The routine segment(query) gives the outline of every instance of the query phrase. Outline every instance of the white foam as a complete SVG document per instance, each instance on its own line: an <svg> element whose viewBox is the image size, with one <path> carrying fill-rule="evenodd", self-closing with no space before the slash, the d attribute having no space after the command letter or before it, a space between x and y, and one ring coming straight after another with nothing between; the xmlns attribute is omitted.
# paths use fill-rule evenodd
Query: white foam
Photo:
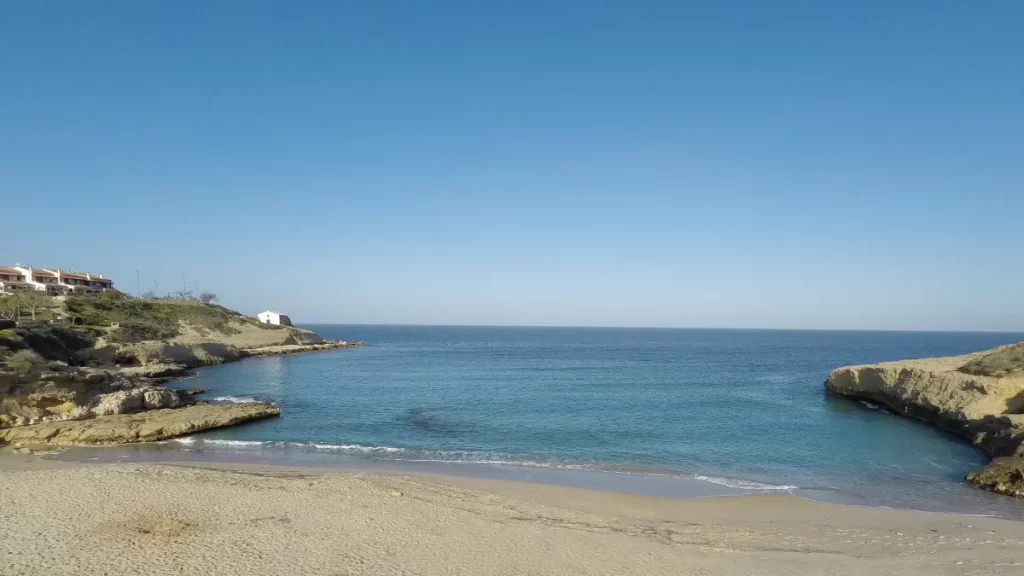
<svg viewBox="0 0 1024 576"><path fill-rule="evenodd" d="M366 446L354 444L341 445L317 443L309 444L294 444L301 446L311 446L317 449L326 450L351 452L370 453L394 453L403 452L404 450L399 448L384 446Z"/></svg>
<svg viewBox="0 0 1024 576"><path fill-rule="evenodd" d="M867 408L871 410L879 411L884 414L892 414L890 412L880 405L876 404L863 400L858 401Z"/></svg>
<svg viewBox="0 0 1024 576"><path fill-rule="evenodd" d="M213 439L202 439L202 444L238 448L287 448L310 449L344 453L382 456L387 454L387 460L424 463L511 466L533 468L590 471L630 475L684 477L720 485L735 489L753 491L787 491L800 488L793 485L776 485L746 480L702 475L679 476L661 473L602 469L593 465L507 459L500 454L490 453L475 454L463 452L422 451L386 446L371 446L367 445L268 441ZM195 437L182 437L170 441L185 444L192 444L197 441Z"/></svg>
<svg viewBox="0 0 1024 576"><path fill-rule="evenodd" d="M255 402L259 401L250 396L229 396L220 396L212 398L211 401L219 402L238 403L244 403Z"/></svg>
<svg viewBox="0 0 1024 576"><path fill-rule="evenodd" d="M774 491L785 491L797 489L800 486L786 485L775 485L738 479L699 475L693 475L694 479L725 486L730 488L746 490L765 491L771 490Z"/></svg>
<svg viewBox="0 0 1024 576"><path fill-rule="evenodd" d="M206 444L223 445L237 447L253 447L262 446L266 443L260 441L238 440L214 439L204 439L202 443Z"/></svg>

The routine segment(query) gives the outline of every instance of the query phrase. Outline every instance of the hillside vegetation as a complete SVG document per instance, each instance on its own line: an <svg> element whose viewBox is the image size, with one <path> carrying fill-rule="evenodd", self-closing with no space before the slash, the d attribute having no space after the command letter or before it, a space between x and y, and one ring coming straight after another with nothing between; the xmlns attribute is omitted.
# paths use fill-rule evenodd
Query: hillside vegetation
<svg viewBox="0 0 1024 576"><path fill-rule="evenodd" d="M66 318L67 322L53 323L21 319L16 325L7 319L0 330L0 371L23 372L27 362L38 367L42 361L56 361L75 366L111 363L130 365L172 362L189 366L217 363L238 358L242 351L277 346L322 344L323 340L314 333L295 328L265 324L220 305L184 300L130 298L116 291L92 295L70 296L63 302L50 298L36 315L41 318L44 311L51 315Z"/></svg>
<svg viewBox="0 0 1024 576"><path fill-rule="evenodd" d="M189 329L201 335L215 333L223 335L239 334L244 328L251 327L268 330L282 329L278 326L263 324L254 319L222 306L192 301L130 298L116 292L107 292L96 295L69 297L64 305L78 324L110 330L105 339L113 343L132 343L151 340L168 340L182 335L184 330Z"/></svg>
<svg viewBox="0 0 1024 576"><path fill-rule="evenodd" d="M989 353L975 359L962 366L959 371L970 375L1003 377L1018 372L1024 372L1024 342L1016 344L1000 347Z"/></svg>

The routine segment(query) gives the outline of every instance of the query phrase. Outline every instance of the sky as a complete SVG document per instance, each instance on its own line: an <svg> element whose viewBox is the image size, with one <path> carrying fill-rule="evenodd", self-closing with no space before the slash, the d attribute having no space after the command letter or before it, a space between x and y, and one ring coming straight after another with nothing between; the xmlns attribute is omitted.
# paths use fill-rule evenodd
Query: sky
<svg viewBox="0 0 1024 576"><path fill-rule="evenodd" d="M197 288L246 313L280 309L298 322L1024 331L1024 16L1023 2L900 1L513 1L151 2L0 1L0 261L105 273L125 292Z"/></svg>

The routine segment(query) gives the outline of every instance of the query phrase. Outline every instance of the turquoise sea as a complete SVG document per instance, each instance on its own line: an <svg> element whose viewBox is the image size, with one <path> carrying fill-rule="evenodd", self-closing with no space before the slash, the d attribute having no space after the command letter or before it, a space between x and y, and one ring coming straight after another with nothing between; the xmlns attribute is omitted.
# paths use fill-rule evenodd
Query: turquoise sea
<svg viewBox="0 0 1024 576"><path fill-rule="evenodd" d="M365 340L365 348L255 359L203 369L177 386L210 388L208 398L218 402L268 400L284 408L283 417L152 446L118 450L89 458L240 460L321 466L380 467L532 480L669 496L695 496L777 491L848 503L1024 517L1016 502L962 486L963 475L987 461L973 446L927 425L892 415L877 406L825 394L822 381L836 366L918 357L959 354L1024 340L1024 334L966 333L389 326L308 325L328 339Z"/></svg>

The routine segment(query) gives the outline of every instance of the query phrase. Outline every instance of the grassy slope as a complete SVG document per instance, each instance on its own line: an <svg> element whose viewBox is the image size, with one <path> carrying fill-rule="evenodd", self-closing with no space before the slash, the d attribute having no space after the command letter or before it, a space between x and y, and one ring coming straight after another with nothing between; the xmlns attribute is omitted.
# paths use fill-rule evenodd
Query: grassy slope
<svg viewBox="0 0 1024 576"><path fill-rule="evenodd" d="M110 342L128 343L150 340L164 340L180 335L182 322L188 323L194 330L231 334L239 333L237 325L242 323L265 329L276 329L280 327L266 325L222 306L189 301L132 299L113 292L91 296L69 297L66 303L67 310L76 315L86 325L109 329L113 323L119 327L110 331L106 338Z"/></svg>
<svg viewBox="0 0 1024 576"><path fill-rule="evenodd" d="M970 361L959 369L960 372L974 375L1002 377L1011 374L1024 371L1024 342L1017 344L1001 347L985 355Z"/></svg>

